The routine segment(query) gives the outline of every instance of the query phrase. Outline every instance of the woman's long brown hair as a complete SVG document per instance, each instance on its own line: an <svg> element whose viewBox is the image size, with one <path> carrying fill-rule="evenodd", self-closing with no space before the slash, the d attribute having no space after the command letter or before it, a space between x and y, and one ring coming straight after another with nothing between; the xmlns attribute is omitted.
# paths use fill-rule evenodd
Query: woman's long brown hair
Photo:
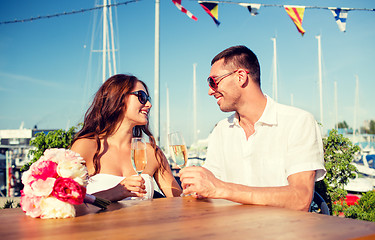
<svg viewBox="0 0 375 240"><path fill-rule="evenodd" d="M91 105L85 115L83 126L81 130L76 135L71 145L76 141L83 138L94 139L97 144L97 148L93 158L94 171L94 175L100 172L101 167L99 154L102 146L100 140L114 134L122 121L124 114L127 108L126 103L127 98L137 82L140 82L145 88L148 95L148 89L145 83L134 76L122 74L117 74L106 80L97 92ZM156 145L155 140L149 128L149 122L145 125L133 127L133 137L141 137L144 133L149 137L149 141L155 152L155 156L161 167L164 171L166 169L165 162L167 162L162 160L166 158L160 148Z"/></svg>

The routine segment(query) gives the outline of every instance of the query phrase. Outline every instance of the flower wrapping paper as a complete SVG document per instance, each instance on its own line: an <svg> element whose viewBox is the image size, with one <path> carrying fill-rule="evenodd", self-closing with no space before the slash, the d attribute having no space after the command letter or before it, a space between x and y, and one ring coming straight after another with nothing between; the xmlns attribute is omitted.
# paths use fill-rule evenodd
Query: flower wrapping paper
<svg viewBox="0 0 375 240"><path fill-rule="evenodd" d="M83 159L79 154L67 149L52 148L46 150L39 160L32 164L28 171L24 172L22 176L22 181L24 188L21 192L21 208L29 217L46 219L55 218L64 218L75 217L76 212L74 206L84 202L86 194L86 188L88 177L88 172Z"/></svg>

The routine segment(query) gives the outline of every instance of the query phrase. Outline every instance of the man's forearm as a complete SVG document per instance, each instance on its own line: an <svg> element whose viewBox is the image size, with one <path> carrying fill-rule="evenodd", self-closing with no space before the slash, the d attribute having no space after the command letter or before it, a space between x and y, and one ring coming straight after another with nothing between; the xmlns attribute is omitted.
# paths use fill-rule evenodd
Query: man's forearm
<svg viewBox="0 0 375 240"><path fill-rule="evenodd" d="M315 171L309 171L295 174L288 179L290 184L288 186L272 187L251 187L243 185L231 183L223 182L219 185L214 198L221 198L244 204L268 205L269 206L283 207L297 210L308 211L313 196Z"/></svg>

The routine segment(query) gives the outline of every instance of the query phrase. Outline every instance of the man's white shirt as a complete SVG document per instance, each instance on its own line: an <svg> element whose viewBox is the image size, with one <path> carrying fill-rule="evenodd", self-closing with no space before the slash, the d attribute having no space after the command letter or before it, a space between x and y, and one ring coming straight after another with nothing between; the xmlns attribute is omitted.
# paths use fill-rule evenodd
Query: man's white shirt
<svg viewBox="0 0 375 240"><path fill-rule="evenodd" d="M305 171L316 170L315 180L318 181L324 178L326 171L324 167L324 159L323 146L320 128L312 115L306 111L293 107L280 104L273 101L274 100L267 96L267 102L266 107L261 117L254 125L255 132L247 139L244 130L239 124L238 115L234 114L218 123L209 137L207 156L204 167L211 171L218 178L224 181L251 186L263 187L278 186L284 186L288 185L287 177L293 174Z"/></svg>

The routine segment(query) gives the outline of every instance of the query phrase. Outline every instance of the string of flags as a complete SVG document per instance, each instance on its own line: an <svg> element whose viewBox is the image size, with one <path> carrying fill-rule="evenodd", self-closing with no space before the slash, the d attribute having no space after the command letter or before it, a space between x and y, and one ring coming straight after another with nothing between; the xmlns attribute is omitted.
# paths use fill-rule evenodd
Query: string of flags
<svg viewBox="0 0 375 240"><path fill-rule="evenodd" d="M284 7L287 13L294 23L298 30L302 35L303 36L305 32L305 31L302 26L302 23L304 15L305 7L291 6L286 5Z"/></svg>
<svg viewBox="0 0 375 240"><path fill-rule="evenodd" d="M69 12L65 12L47 15L22 19L18 19L6 21L1 21L0 24L1 25L9 24L20 23L30 22L43 19L47 19L68 15L78 14L90 11L98 10L103 8L104 7L117 7L121 5L126 5L131 3L135 3L141 0L127 0L129 1L109 4L96 6L92 8L83 9L79 10L74 10Z"/></svg>
<svg viewBox="0 0 375 240"><path fill-rule="evenodd" d="M247 8L252 16L254 16L258 15L258 12L260 8L261 4L244 3L239 3L239 5Z"/></svg>
<svg viewBox="0 0 375 240"><path fill-rule="evenodd" d="M187 16L196 21L198 20L191 12L184 8L181 4L181 0L172 0L172 1L178 9L187 15Z"/></svg>
<svg viewBox="0 0 375 240"><path fill-rule="evenodd" d="M200 1L198 2L201 6L211 17L217 26L221 25L220 24L220 22L218 20L218 3L214 2L200 2Z"/></svg>
<svg viewBox="0 0 375 240"><path fill-rule="evenodd" d="M328 7L306 6L292 6L272 4L244 3L242 3L227 1L207 1L199 0L197 1L204 10L213 20L218 27L220 23L218 16L218 3L227 3L239 5L247 8L251 16L255 16L259 14L260 7L280 7L284 8L295 25L298 31L303 35L305 31L302 27L302 22L305 9L327 9L331 11L337 24L340 31L345 32L346 30L346 23L349 10L350 11L356 10L369 11L375 11L375 9L357 8L340 8ZM48 19L65 15L77 14L100 9L104 7L117 7L121 5L126 5L131 3L135 3L142 0L126 0L128 1L111 4L97 6L93 8L83 9L77 11L73 10L74 11L60 13L49 15L34 17L23 19L18 20L18 19L7 21L0 21L0 25L6 24L21 23L34 21L42 19ZM181 5L182 0L172 0L173 4L182 12L192 19L196 21L199 19Z"/></svg>
<svg viewBox="0 0 375 240"><path fill-rule="evenodd" d="M217 27L220 25L218 14L218 3L227 3L236 4L247 8L251 15L251 16L255 16L259 14L259 10L261 6L268 7L283 7L288 15L291 19L295 25L298 31L303 36L306 31L303 29L302 25L305 9L327 9L331 11L337 24L340 31L342 32L346 32L346 24L348 12L354 10L375 11L375 9L344 8L326 7L302 6L281 5L273 4L244 3L240 3L227 1L197 1L204 10L213 20ZM184 8L181 5L181 0L171 0L176 6L177 8L186 14L191 18L197 21L197 18ZM193 16L194 18L190 17Z"/></svg>
<svg viewBox="0 0 375 240"><path fill-rule="evenodd" d="M346 21L349 9L343 8L342 9L338 8L329 8L333 14L333 15L340 30L340 31L345 32L346 30Z"/></svg>

